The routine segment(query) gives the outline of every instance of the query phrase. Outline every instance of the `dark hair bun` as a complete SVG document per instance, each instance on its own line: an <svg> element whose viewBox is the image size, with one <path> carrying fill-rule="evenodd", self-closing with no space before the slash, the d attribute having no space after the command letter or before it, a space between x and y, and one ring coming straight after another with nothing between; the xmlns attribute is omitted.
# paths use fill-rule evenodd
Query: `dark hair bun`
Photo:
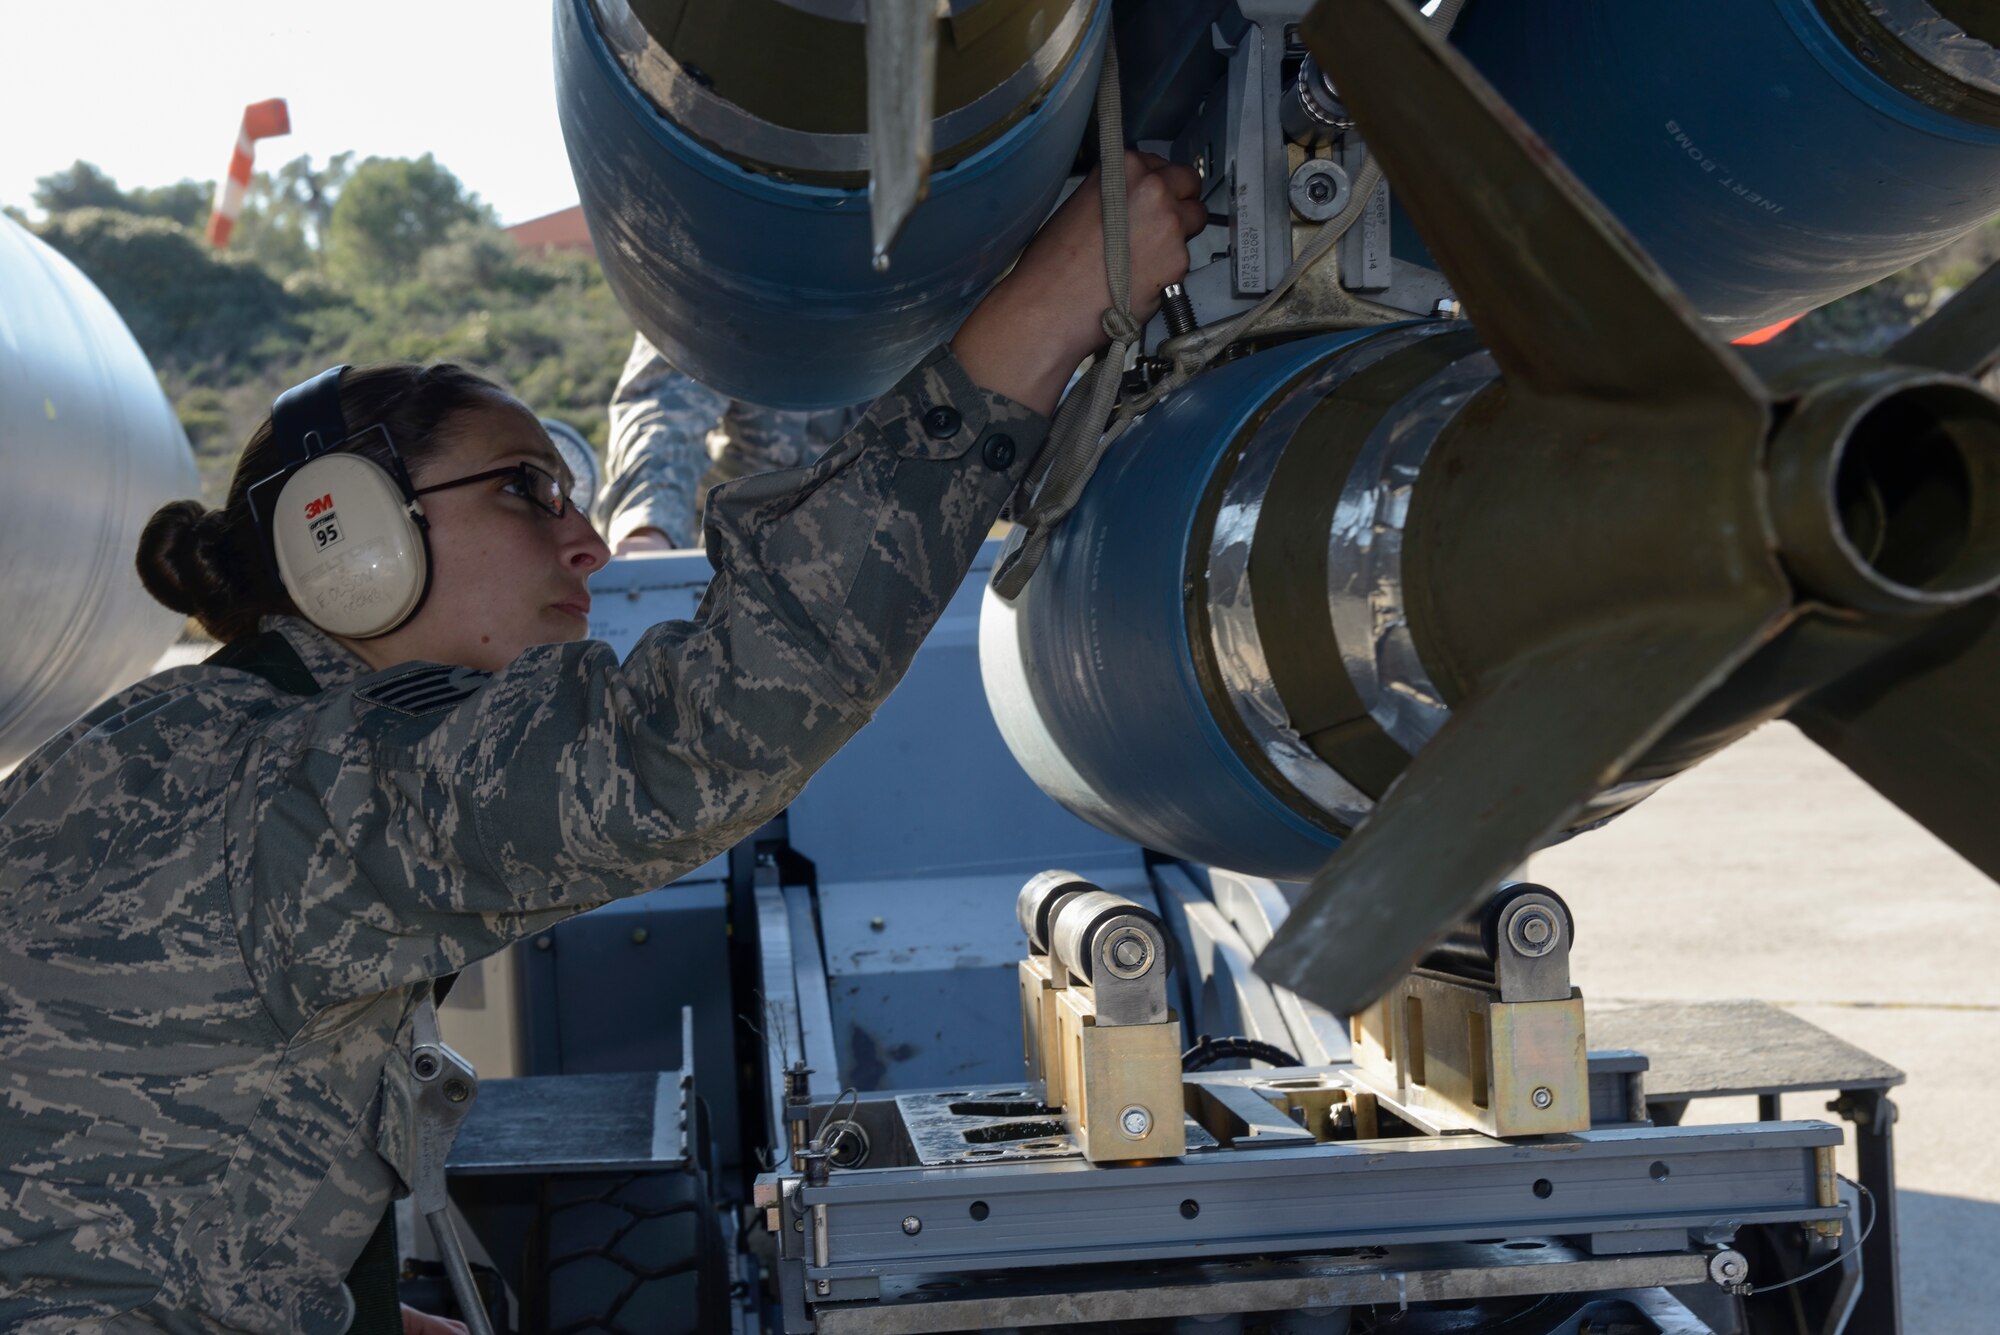
<svg viewBox="0 0 2000 1335"><path fill-rule="evenodd" d="M226 641L254 628L255 612L246 615L242 605L249 572L239 568L242 563L232 551L224 512L209 510L197 500L180 500L159 507L141 533L136 560L137 572L149 595L171 610L197 619L216 638Z"/></svg>
<svg viewBox="0 0 2000 1335"><path fill-rule="evenodd" d="M152 515L141 535L136 560L139 576L148 593L170 610L192 616L201 604L199 593L203 572L199 549L200 521L210 512L197 500L180 500L163 505Z"/></svg>

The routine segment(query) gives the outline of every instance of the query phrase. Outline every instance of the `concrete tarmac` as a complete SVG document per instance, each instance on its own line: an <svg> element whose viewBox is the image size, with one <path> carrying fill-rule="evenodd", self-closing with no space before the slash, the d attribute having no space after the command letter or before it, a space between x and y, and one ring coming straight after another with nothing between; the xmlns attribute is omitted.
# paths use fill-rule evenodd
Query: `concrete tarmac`
<svg viewBox="0 0 2000 1335"><path fill-rule="evenodd" d="M1535 857L1529 875L1562 893L1577 920L1571 972L1588 1005L1599 1001L1756 999L1771 1002L1904 1070L1909 1081L1894 1093L1904 1326L1909 1335L1995 1335L2000 1321L2000 1143L1988 1121L2000 1083L2000 889L1789 726L1770 725L1674 783L1611 825ZM1753 1099L1696 1102L1687 1122L1755 1121ZM1784 1115L1837 1120L1818 1098L1788 1097ZM1854 1173L1851 1149L1842 1172Z"/></svg>

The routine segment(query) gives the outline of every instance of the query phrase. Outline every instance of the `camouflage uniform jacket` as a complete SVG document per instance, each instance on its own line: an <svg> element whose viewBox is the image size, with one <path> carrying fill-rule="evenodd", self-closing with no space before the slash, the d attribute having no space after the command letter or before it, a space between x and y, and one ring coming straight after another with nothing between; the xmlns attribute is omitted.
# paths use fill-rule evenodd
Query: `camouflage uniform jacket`
<svg viewBox="0 0 2000 1335"><path fill-rule="evenodd" d="M614 548L635 529L659 528L677 548L695 546L698 520L709 488L739 477L811 463L855 425L867 405L811 412L776 409L733 399L678 370L640 334L610 403L607 482L595 505L597 523Z"/></svg>
<svg viewBox="0 0 2000 1335"><path fill-rule="evenodd" d="M716 493L706 532L717 575L695 620L653 626L622 663L599 641L533 647L498 675L414 663L374 674L337 643L297 619L272 620L321 688L310 697L214 664L172 670L129 688L51 740L0 786L0 1330L338 1332L352 1311L342 1280L399 1185L378 1149L382 1069L408 1036L413 998L431 980L589 907L662 884L719 852L776 813L886 698L955 588L1046 429L1041 417L977 387L941 349L873 407L860 428L809 470L752 477Z"/></svg>

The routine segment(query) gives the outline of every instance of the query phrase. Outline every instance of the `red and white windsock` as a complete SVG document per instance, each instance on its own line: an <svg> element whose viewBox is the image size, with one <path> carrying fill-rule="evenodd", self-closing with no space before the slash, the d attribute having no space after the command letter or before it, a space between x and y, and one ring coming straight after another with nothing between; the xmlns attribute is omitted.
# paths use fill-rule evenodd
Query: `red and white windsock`
<svg viewBox="0 0 2000 1335"><path fill-rule="evenodd" d="M213 248L222 249L227 245L251 178L255 141L288 134L290 130L287 104L283 98L273 98L246 106L228 173L218 185L207 236Z"/></svg>

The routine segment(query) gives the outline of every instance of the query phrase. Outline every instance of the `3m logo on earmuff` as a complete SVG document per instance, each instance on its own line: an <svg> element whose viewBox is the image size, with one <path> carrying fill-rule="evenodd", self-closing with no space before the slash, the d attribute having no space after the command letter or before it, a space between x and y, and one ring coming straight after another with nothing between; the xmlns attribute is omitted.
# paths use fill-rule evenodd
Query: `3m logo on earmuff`
<svg viewBox="0 0 2000 1335"><path fill-rule="evenodd" d="M333 498L329 492L306 504L304 511L317 548L322 551L343 539L336 512L333 508Z"/></svg>
<svg viewBox="0 0 2000 1335"><path fill-rule="evenodd" d="M429 586L429 557L424 523L391 433L381 422L350 432L340 403L343 367L333 367L279 395L272 407L271 434L285 461L272 473L247 489L251 512L274 573L303 617L330 634L365 639L387 634L406 623L421 606Z"/></svg>

